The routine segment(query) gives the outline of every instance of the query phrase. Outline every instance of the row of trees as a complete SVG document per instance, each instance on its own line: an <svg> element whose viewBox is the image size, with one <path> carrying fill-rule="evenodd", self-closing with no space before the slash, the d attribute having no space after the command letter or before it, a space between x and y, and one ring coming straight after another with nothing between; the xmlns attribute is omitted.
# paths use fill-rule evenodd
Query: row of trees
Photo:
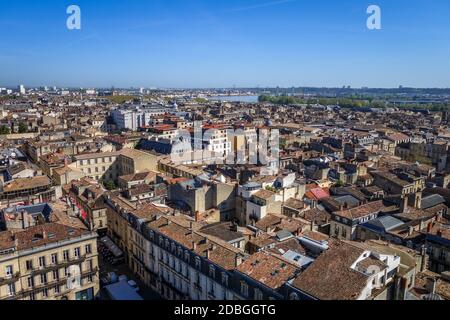
<svg viewBox="0 0 450 320"><path fill-rule="evenodd" d="M5 124L0 126L0 135L4 135L12 133L11 132L11 128L6 125ZM18 132L21 133L26 133L28 132L28 128L27 124L22 122L22 123L19 124L19 128Z"/></svg>
<svg viewBox="0 0 450 320"><path fill-rule="evenodd" d="M282 105L299 105L303 104L310 105L316 104L325 105L337 105L344 108L360 108L364 107L377 108L382 108L393 107L406 109L419 110L442 111L450 110L450 104L446 103L422 104L403 104L401 105L390 103L386 100L376 100L372 98L368 99L362 99L357 97L339 98L304 98L289 96L271 96L263 95L259 97L259 102L267 102Z"/></svg>

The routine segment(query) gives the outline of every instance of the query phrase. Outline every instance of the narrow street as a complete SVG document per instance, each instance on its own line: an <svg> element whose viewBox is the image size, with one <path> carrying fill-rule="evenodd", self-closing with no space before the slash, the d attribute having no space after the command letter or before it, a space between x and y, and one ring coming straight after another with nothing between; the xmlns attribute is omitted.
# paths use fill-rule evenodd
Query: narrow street
<svg viewBox="0 0 450 320"><path fill-rule="evenodd" d="M99 252L99 263L101 272L100 273L100 279L109 272L116 272L117 276L126 275L129 280L134 280L137 284L139 288L138 294L145 300L162 300L159 294L151 289L145 286L143 282L138 279L131 271L128 267L126 263L114 266L104 259ZM107 300L104 288L102 286L101 291L101 299Z"/></svg>

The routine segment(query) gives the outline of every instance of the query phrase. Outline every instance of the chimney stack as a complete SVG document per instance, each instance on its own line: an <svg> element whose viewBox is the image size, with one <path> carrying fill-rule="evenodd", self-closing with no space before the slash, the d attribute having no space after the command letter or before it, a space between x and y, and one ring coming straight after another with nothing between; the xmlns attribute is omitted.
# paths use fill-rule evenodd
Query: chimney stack
<svg viewBox="0 0 450 320"><path fill-rule="evenodd" d="M408 198L409 197L405 196L401 199L400 209L400 213L406 213L408 208Z"/></svg>
<svg viewBox="0 0 450 320"><path fill-rule="evenodd" d="M437 280L435 278L431 277L430 277L428 278L427 279L427 289L430 293L431 294L435 294L436 292L436 288Z"/></svg>
<svg viewBox="0 0 450 320"><path fill-rule="evenodd" d="M242 258L238 253L235 257L235 267L238 267L242 262Z"/></svg>
<svg viewBox="0 0 450 320"><path fill-rule="evenodd" d="M198 222L201 220L201 213L198 211L196 211L195 214L195 221Z"/></svg>

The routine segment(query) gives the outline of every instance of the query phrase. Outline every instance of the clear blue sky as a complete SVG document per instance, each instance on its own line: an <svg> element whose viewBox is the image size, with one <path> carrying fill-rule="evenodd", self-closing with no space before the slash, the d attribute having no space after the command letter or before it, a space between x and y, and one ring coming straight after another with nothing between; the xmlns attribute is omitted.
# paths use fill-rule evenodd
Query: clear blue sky
<svg viewBox="0 0 450 320"><path fill-rule="evenodd" d="M27 86L49 85L93 87L141 87L214 87L251 86L343 86L395 87L399 85L421 87L450 87L450 1L446 0L296 0L38 0L0 0L0 86L23 84ZM66 27L66 8L73 3L79 5L82 11L82 30L69 31ZM371 31L366 28L366 9L371 4L378 4L382 10L382 30Z"/></svg>

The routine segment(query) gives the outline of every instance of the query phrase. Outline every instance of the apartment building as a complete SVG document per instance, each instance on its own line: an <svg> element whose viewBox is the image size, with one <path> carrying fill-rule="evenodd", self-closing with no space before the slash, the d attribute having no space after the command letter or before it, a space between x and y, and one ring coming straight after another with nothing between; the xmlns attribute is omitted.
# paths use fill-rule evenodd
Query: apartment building
<svg viewBox="0 0 450 320"><path fill-rule="evenodd" d="M85 179L73 181L70 187L66 192L68 200L72 205L73 210L78 211L81 218L84 223L90 230L95 231L100 234L105 234L107 227L107 218L103 195L105 192L100 185L91 183Z"/></svg>
<svg viewBox="0 0 450 320"><path fill-rule="evenodd" d="M61 189L53 186L51 180L46 176L36 176L29 178L22 178L13 180L1 186L0 193L0 201L3 203L13 204L14 203L40 203L54 200L61 196Z"/></svg>
<svg viewBox="0 0 450 320"><path fill-rule="evenodd" d="M116 162L121 152L107 152L105 153L99 153L79 155L74 157L74 162L68 166L72 168L80 170L82 172L88 177L92 178L98 181L102 179L109 180L115 180L118 175L118 167Z"/></svg>
<svg viewBox="0 0 450 320"><path fill-rule="evenodd" d="M98 294L99 290L98 263L97 252L96 233L55 223L47 223L47 224L31 227L19 232L4 231L0 233L0 300L93 300Z"/></svg>
<svg viewBox="0 0 450 320"><path fill-rule="evenodd" d="M200 142L195 135L195 133L193 138L194 146L201 146L202 150L210 151L222 156L222 155L226 156L231 152L232 148L232 143L228 136L227 127L222 125L203 125L202 138Z"/></svg>
<svg viewBox="0 0 450 320"><path fill-rule="evenodd" d="M151 121L154 116L162 115L171 110L160 107L155 108L136 108L133 110L120 109L112 111L111 114L113 120L119 130L128 130L137 131L137 129L149 125Z"/></svg>
<svg viewBox="0 0 450 320"><path fill-rule="evenodd" d="M97 153L74 156L74 162L69 167L82 171L85 175L98 181L103 180L110 180L117 181L119 176L133 174L150 170L157 171L157 157L151 154L133 149L125 148L117 152Z"/></svg>
<svg viewBox="0 0 450 320"><path fill-rule="evenodd" d="M344 208L343 210L332 212L331 215L330 231L332 236L339 238L350 240L355 240L357 237L358 225L361 225L377 218L384 208L383 201L376 201L352 208Z"/></svg>
<svg viewBox="0 0 450 320"><path fill-rule="evenodd" d="M441 224L435 223L429 226L426 238L426 245L429 251L430 265L430 271L437 273L442 273L450 271L450 226Z"/></svg>
<svg viewBox="0 0 450 320"><path fill-rule="evenodd" d="M345 242L337 242L321 255L302 273L290 284L289 297L294 300L306 299L311 300L386 300L393 299L400 288L394 285L400 266L400 256L391 253L387 254L364 244Z"/></svg>
<svg viewBox="0 0 450 320"><path fill-rule="evenodd" d="M282 196L274 192L268 190L262 189L255 193L250 198L246 203L246 223L250 225L252 221L258 221L262 219L269 213L277 213L281 214L282 210Z"/></svg>

